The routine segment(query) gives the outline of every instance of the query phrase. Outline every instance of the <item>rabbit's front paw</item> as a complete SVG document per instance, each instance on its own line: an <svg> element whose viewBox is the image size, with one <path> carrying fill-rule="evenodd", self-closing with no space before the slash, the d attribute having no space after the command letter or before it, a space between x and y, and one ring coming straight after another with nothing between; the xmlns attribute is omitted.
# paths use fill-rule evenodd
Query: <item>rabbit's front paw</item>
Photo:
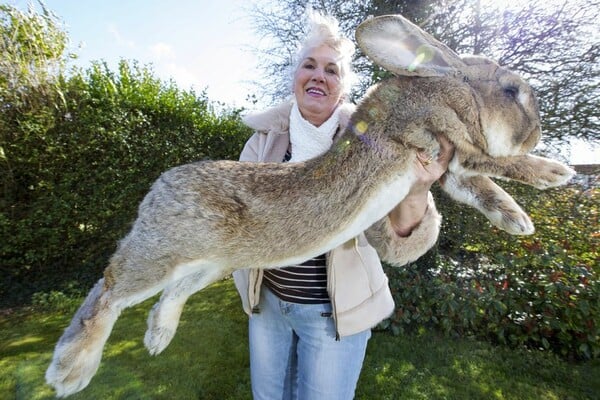
<svg viewBox="0 0 600 400"><path fill-rule="evenodd" d="M528 214L518 207L508 207L506 208L497 208L491 215L487 215L490 221L499 228L513 235L529 235L534 233L535 229L533 224Z"/></svg>
<svg viewBox="0 0 600 400"><path fill-rule="evenodd" d="M560 186L566 184L576 173L573 169L566 165L557 161L543 158L539 158L535 164L535 171L537 179L533 182L535 187L539 189L546 189L552 187Z"/></svg>

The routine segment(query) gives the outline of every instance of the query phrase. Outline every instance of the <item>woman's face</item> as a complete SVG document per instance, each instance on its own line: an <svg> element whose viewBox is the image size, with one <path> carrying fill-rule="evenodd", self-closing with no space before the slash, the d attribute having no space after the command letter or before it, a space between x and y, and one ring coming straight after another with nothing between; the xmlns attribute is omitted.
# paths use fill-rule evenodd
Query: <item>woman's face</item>
<svg viewBox="0 0 600 400"><path fill-rule="evenodd" d="M319 126L329 118L342 99L342 78L340 74L340 56L338 52L325 44L309 51L305 58L302 60L294 76L294 92L299 109L303 117L314 125Z"/></svg>

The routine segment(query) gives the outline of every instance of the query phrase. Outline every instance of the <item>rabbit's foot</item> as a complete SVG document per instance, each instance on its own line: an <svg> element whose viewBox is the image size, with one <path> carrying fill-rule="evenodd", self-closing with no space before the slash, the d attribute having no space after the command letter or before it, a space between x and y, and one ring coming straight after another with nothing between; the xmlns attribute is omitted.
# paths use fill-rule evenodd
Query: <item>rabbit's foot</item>
<svg viewBox="0 0 600 400"><path fill-rule="evenodd" d="M148 327L144 337L144 343L146 347L151 355L156 355L162 352L169 344L175 335L179 320L180 312L177 307L170 307L165 301L159 301L152 309L148 318Z"/></svg>
<svg viewBox="0 0 600 400"><path fill-rule="evenodd" d="M485 213L490 222L499 228L513 235L529 235L534 233L535 229L530 217L519 207L513 207L509 204L510 207L499 207L492 211L491 210Z"/></svg>
<svg viewBox="0 0 600 400"><path fill-rule="evenodd" d="M76 344L66 344L57 350L51 363L45 374L46 382L55 388L57 397L66 397L81 390L87 386L98 369L101 360L102 348L87 349L78 347Z"/></svg>
<svg viewBox="0 0 600 400"><path fill-rule="evenodd" d="M174 330L163 327L155 327L151 329L150 328L146 331L144 339L144 344L147 349L151 355L157 355L160 353L169 345L175 334Z"/></svg>
<svg viewBox="0 0 600 400"><path fill-rule="evenodd" d="M534 163L535 179L533 183L534 186L539 189L546 189L552 187L560 186L566 184L576 173L572 168L558 161L540 157L535 157Z"/></svg>

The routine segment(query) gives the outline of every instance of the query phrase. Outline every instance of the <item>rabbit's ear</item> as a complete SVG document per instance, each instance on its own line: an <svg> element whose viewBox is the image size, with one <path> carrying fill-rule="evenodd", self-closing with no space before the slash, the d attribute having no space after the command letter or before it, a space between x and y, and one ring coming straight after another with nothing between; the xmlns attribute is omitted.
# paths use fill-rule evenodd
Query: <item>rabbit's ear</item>
<svg viewBox="0 0 600 400"><path fill-rule="evenodd" d="M358 26L355 34L357 42L362 51L376 64L395 74L413 76L440 76L449 74L465 65L456 53L411 22L399 15L388 15L369 18Z"/></svg>

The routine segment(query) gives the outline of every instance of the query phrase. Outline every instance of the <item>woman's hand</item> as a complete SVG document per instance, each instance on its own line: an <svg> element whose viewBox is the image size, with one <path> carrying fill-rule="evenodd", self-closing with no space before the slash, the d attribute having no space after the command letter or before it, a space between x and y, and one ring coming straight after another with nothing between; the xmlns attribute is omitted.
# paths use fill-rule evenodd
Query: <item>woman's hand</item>
<svg viewBox="0 0 600 400"><path fill-rule="evenodd" d="M454 153L454 147L444 135L437 138L440 145L440 150L436 159L427 158L429 156L421 152L417 153L417 158L414 164L415 169L418 180L411 188L407 197L417 194L429 191L433 183L441 178L446 171Z"/></svg>
<svg viewBox="0 0 600 400"><path fill-rule="evenodd" d="M444 137L442 136L437 138L440 145L440 150L436 159L430 159L428 155L422 153L418 153L414 163L414 169L416 173L417 180L410 189L407 195L389 214L390 221L395 232L400 236L407 237L423 218L427 210L428 198L428 193L433 183L443 177L448 167L448 165L454 154L454 146Z"/></svg>

